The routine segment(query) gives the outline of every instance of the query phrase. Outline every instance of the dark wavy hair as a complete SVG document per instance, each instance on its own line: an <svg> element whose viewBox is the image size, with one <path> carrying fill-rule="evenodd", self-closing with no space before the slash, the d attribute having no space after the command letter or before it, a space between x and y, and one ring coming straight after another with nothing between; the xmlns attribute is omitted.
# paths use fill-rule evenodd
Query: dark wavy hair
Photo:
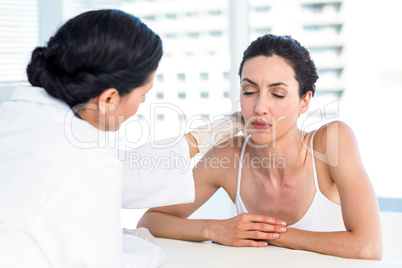
<svg viewBox="0 0 402 268"><path fill-rule="evenodd" d="M27 68L28 81L34 86L43 87L50 95L63 101L72 107L78 104L85 103L90 99L98 96L105 90L109 88L115 88L122 97L134 89L145 84L150 74L157 68L163 53L161 38L150 29L136 17L119 10L106 9L86 12L73 18L65 23L48 42L45 47L38 47L33 50L31 60Z"/></svg>
<svg viewBox="0 0 402 268"><path fill-rule="evenodd" d="M292 67L295 73L295 78L298 82L299 86L299 96L303 97L308 91L312 91L312 95L314 96L315 90L315 83L318 78L317 69L307 49L301 45L298 41L288 36L279 36L268 34L258 38L250 44L248 48L244 52L242 61L239 70L239 76L241 77L244 63L249 59L259 56L271 57L274 55L281 57Z"/></svg>

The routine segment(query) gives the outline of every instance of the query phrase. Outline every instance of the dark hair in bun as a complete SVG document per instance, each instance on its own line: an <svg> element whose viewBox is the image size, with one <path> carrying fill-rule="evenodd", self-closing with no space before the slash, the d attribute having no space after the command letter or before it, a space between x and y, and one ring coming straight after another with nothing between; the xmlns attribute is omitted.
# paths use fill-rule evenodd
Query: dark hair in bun
<svg viewBox="0 0 402 268"><path fill-rule="evenodd" d="M48 42L46 47L38 47L33 50L31 60L27 68L28 81L34 86L43 87L52 96L62 100L71 107L86 102L90 99L96 97L109 88L115 88L121 96L128 94L135 88L144 85L149 76L157 67L162 56L162 41L158 36L136 17L118 10L97 10L81 14L65 23Z"/></svg>

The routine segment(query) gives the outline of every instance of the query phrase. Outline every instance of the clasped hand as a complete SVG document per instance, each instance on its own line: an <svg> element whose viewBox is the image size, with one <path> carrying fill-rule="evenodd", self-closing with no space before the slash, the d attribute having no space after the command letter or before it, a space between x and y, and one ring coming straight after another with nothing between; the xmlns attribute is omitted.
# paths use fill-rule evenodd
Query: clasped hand
<svg viewBox="0 0 402 268"><path fill-rule="evenodd" d="M278 239L280 235L286 232L286 222L264 215L259 215L244 213L229 219L219 221L214 233L214 237L213 241L225 245L240 247L263 247L268 245L268 240L273 240Z"/></svg>

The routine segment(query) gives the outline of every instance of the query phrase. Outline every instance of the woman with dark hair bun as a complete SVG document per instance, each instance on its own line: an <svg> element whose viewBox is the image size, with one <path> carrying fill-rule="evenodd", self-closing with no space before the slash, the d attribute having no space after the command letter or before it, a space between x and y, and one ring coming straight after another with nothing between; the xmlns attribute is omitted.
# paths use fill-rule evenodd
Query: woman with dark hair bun
<svg viewBox="0 0 402 268"><path fill-rule="evenodd" d="M2 104L0 111L0 215L0 267L157 267L167 259L161 249L152 243L152 236L143 229L127 232L123 235L120 224L120 208L141 208L190 202L194 201L194 183L191 168L184 169L181 162L190 158L200 151L205 153L215 142L208 139L218 131L224 130L218 141L224 141L238 132L241 126L239 118L233 116L186 134L171 142L161 142L166 148L153 148L151 143L137 149L118 151L109 131L116 131L125 120L135 114L140 104L145 101L145 95L152 87L155 74L162 55L162 43L160 38L136 17L118 10L99 10L84 13L66 22L48 42L46 46L35 49L27 69L28 79L32 86L16 88L10 101ZM151 162L169 159L172 165L168 169L159 167L141 167L141 159L145 159ZM139 237L148 236L148 241L132 235L140 233ZM170 159L173 153L178 160Z"/></svg>
<svg viewBox="0 0 402 268"><path fill-rule="evenodd" d="M139 226L147 227L154 236L196 241L211 240L225 245L263 247L269 244L294 249L311 251L340 257L377 260L382 258L382 244L378 205L374 191L360 159L359 150L352 130L343 122L332 122L308 133L297 125L298 116L308 110L318 77L316 68L307 50L299 42L288 36L264 35L253 41L244 53L239 71L241 90L240 102L243 117L245 121L244 136L233 137L230 143L235 145L212 149L198 163L193 172L195 180L196 198L193 203L149 209L139 222ZM235 205L237 216L226 220L187 220L189 216L213 195L220 187L224 188Z"/></svg>
<svg viewBox="0 0 402 268"><path fill-rule="evenodd" d="M145 93L151 88L154 75L162 55L162 40L137 18L117 10L104 10L84 13L69 21L59 29L49 41L46 47L38 47L33 51L31 61L27 68L28 80L34 86L44 88L49 95L61 100L73 108L78 104L102 102L106 104L101 108L106 108L111 105L116 108L115 114L119 114L121 108L130 107L130 114L124 114L126 119L135 113L139 104L143 99ZM118 119L113 125L108 122L98 125L97 111L92 109L88 110L82 107L75 112L91 124L102 130L118 130ZM115 104L121 99L123 103Z"/></svg>

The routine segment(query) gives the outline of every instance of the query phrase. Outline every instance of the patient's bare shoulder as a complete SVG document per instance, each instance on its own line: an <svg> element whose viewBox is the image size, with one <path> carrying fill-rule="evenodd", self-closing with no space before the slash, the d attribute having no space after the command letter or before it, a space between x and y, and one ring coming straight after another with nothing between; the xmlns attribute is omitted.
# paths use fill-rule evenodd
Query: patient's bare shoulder
<svg viewBox="0 0 402 268"><path fill-rule="evenodd" d="M235 136L224 144L221 144L214 147L204 155L194 168L193 173L197 183L212 185L215 187L223 187L233 201L234 199L236 190L237 176L241 151L243 145L245 140L245 136Z"/></svg>
<svg viewBox="0 0 402 268"><path fill-rule="evenodd" d="M204 177L206 172L209 178L214 177L215 182L219 181L219 185L221 187L234 177L236 177L239 160L242 147L245 140L245 136L235 136L228 141L222 144L220 144L214 147L203 156L197 164L194 171L197 173L202 172Z"/></svg>

